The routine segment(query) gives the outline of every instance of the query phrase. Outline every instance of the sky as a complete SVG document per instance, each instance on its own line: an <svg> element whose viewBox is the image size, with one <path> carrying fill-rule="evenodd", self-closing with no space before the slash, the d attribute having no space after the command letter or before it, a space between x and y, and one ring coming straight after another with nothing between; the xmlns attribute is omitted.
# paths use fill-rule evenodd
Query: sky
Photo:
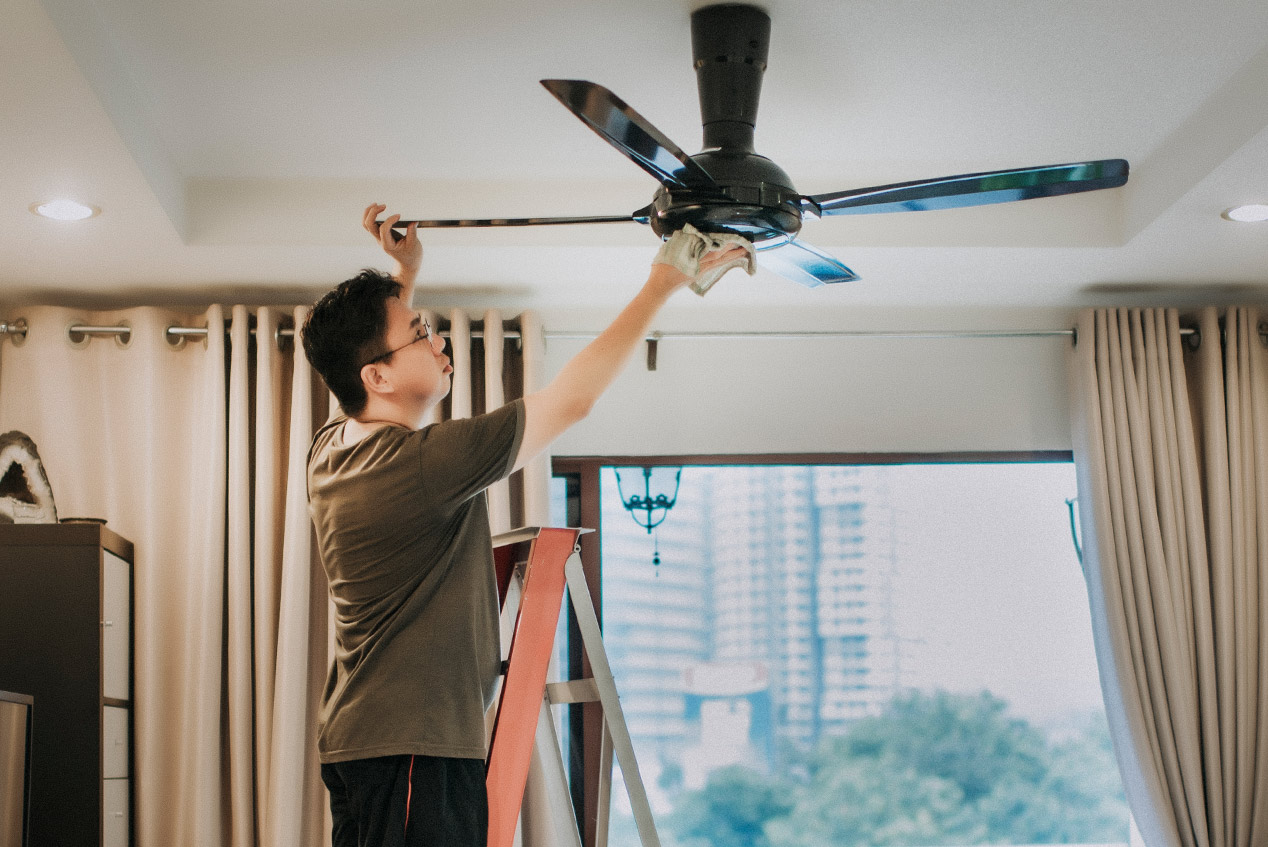
<svg viewBox="0 0 1268 847"><path fill-rule="evenodd" d="M1008 701L1013 712L1036 722L1058 721L1069 713L1102 709L1086 588L1072 538L1066 501L1077 496L1074 467L1066 463L1001 465L931 465L891 467L887 470L894 507L898 563L894 582L895 628L904 641L905 670L912 685L969 692L986 689Z"/></svg>
<svg viewBox="0 0 1268 847"><path fill-rule="evenodd" d="M1012 713L1047 726L1102 709L1086 588L1072 538L1067 500L1077 496L1075 472L1071 463L889 465L872 469L886 478L895 521L894 626L901 643L904 682L915 687L972 693L985 689L1008 702ZM687 467L683 474L683 493L687 495L700 468Z"/></svg>

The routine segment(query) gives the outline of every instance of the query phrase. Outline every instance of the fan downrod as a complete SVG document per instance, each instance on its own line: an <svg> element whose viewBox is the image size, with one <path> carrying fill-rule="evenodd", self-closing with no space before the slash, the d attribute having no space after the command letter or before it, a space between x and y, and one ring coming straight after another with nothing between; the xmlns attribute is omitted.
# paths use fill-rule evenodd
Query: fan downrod
<svg viewBox="0 0 1268 847"><path fill-rule="evenodd" d="M726 3L699 8L691 16L693 63L696 73L703 132L703 150L690 158L708 171L725 196L662 187L657 193L651 206L650 225L659 236L667 237L688 223L705 232L741 232L757 243L793 237L801 229L801 197L785 172L769 159L754 152L753 139L763 74L767 65L771 18L762 10L752 5Z"/></svg>

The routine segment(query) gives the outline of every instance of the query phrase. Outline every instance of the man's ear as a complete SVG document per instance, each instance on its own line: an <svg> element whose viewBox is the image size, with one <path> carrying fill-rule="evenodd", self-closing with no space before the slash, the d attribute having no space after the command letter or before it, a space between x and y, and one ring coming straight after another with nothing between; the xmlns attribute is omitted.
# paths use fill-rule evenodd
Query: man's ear
<svg viewBox="0 0 1268 847"><path fill-rule="evenodd" d="M379 367L377 363L370 363L363 366L360 372L362 383L368 392L381 395L392 393L393 387L390 378L384 370Z"/></svg>

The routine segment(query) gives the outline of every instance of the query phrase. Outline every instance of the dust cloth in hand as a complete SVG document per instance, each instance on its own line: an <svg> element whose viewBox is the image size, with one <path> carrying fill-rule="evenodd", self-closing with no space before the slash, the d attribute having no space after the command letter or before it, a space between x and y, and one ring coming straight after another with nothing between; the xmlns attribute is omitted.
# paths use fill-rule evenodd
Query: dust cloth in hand
<svg viewBox="0 0 1268 847"><path fill-rule="evenodd" d="M751 277L756 271L756 254L752 242L737 233L702 233L689 223L663 243L653 263L669 264L693 279L689 288L702 297L716 281L731 269L742 266ZM701 274L699 264L701 259L711 251L728 248L736 245L745 249L746 255L718 266Z"/></svg>

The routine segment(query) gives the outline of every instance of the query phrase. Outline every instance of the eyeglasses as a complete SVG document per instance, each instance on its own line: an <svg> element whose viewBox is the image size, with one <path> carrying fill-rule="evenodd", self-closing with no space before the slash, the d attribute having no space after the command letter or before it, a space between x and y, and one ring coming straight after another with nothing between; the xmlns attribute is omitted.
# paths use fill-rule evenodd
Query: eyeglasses
<svg viewBox="0 0 1268 847"><path fill-rule="evenodd" d="M433 336L431 327L427 320L423 319L417 328L415 337L409 342L387 351L365 361L361 367L382 361L390 357L395 353L408 347L420 342L425 341L431 344Z"/></svg>

